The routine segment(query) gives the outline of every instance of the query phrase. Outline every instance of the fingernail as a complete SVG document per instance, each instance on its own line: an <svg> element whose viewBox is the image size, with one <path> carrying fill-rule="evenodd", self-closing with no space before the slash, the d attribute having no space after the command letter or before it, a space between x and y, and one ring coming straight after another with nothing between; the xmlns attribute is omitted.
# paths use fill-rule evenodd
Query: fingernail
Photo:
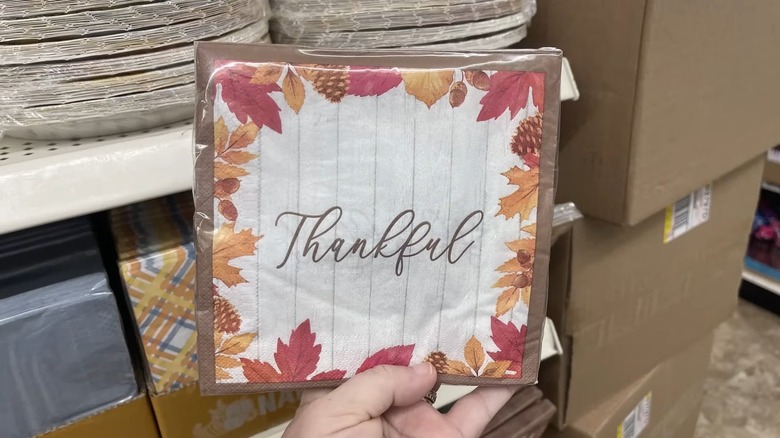
<svg viewBox="0 0 780 438"><path fill-rule="evenodd" d="M431 364L427 362L423 362L423 363L418 364L411 367L413 372L418 375L426 376L433 373L433 368Z"/></svg>

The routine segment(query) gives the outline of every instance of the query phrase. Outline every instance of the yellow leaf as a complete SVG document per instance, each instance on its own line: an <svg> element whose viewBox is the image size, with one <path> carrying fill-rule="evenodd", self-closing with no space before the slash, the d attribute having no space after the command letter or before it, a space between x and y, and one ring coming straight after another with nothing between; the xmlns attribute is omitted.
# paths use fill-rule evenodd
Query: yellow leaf
<svg viewBox="0 0 780 438"><path fill-rule="evenodd" d="M513 258L509 260L500 266L497 270L499 272L520 272L525 270L515 256Z"/></svg>
<svg viewBox="0 0 780 438"><path fill-rule="evenodd" d="M426 104L429 108L440 99L447 94L453 81L453 76L454 72L451 70L408 70L401 73L407 93L415 97L422 102Z"/></svg>
<svg viewBox="0 0 780 438"><path fill-rule="evenodd" d="M516 253L521 250L532 252L534 251L536 243L535 239L522 239L508 242L507 241L506 245L511 251Z"/></svg>
<svg viewBox="0 0 780 438"><path fill-rule="evenodd" d="M288 71L283 81L282 89L285 99L285 100L292 110L297 114L304 103L305 91L303 84L300 78L291 71Z"/></svg>
<svg viewBox="0 0 780 438"><path fill-rule="evenodd" d="M234 336L226 340L223 344L218 353L229 355L236 355L244 352L249 346L252 341L257 335L253 333L246 333Z"/></svg>
<svg viewBox="0 0 780 438"><path fill-rule="evenodd" d="M495 288L501 288L514 287L514 284L518 276L517 274L508 274L503 276L495 283L490 287Z"/></svg>
<svg viewBox="0 0 780 438"><path fill-rule="evenodd" d="M248 162L257 157L257 155L244 151L228 151L221 156L226 162L237 165L244 164Z"/></svg>
<svg viewBox="0 0 780 438"><path fill-rule="evenodd" d="M223 180L231 178L236 178L248 175L248 172L243 169L242 168L220 162L214 162L214 176L216 180Z"/></svg>
<svg viewBox="0 0 780 438"><path fill-rule="evenodd" d="M503 174L509 180L508 184L518 186L516 190L511 194L501 198L499 202L500 210L495 216L504 215L507 220L511 219L516 215L520 215L521 220L525 220L529 218L531 212L537 205L538 200L539 178L539 168L533 168L528 171L524 171L515 166Z"/></svg>
<svg viewBox="0 0 780 438"><path fill-rule="evenodd" d="M531 287L527 287L522 289L520 299L521 297L521 301L527 306L530 307Z"/></svg>
<svg viewBox="0 0 780 438"><path fill-rule="evenodd" d="M496 317L500 317L513 309L517 303L520 297L519 291L516 287L512 287L505 290L499 297L496 304Z"/></svg>
<svg viewBox="0 0 780 438"><path fill-rule="evenodd" d="M222 333L215 329L214 334L214 349L217 350L221 346L223 339L223 333Z"/></svg>
<svg viewBox="0 0 780 438"><path fill-rule="evenodd" d="M227 356L219 354L215 356L215 363L217 367L225 368L225 369L241 367L242 366L241 362L237 359Z"/></svg>
<svg viewBox="0 0 780 438"><path fill-rule="evenodd" d="M474 376L468 365L460 361L455 360L451 360L447 359L447 365L446 374L460 375L467 376Z"/></svg>
<svg viewBox="0 0 780 438"><path fill-rule="evenodd" d="M268 85L276 83L279 79L283 70L283 66L275 64L265 64L265 65L258 67L255 71L249 83L260 85Z"/></svg>
<svg viewBox="0 0 780 438"><path fill-rule="evenodd" d="M245 256L254 255L256 250L256 243L263 237L253 235L250 229L245 229L237 233L234 230L234 223L225 223L213 237L212 266L213 276L221 281L230 287L247 282L240 274L240 269L229 264L231 260Z"/></svg>
<svg viewBox="0 0 780 438"><path fill-rule="evenodd" d="M512 362L506 360L502 361L490 362L486 365L481 377L502 378L505 374L508 368L511 366Z"/></svg>
<svg viewBox="0 0 780 438"><path fill-rule="evenodd" d="M522 229L522 231L526 232L534 236L534 238L537 234L537 225L538 224L535 223L524 226Z"/></svg>
<svg viewBox="0 0 780 438"><path fill-rule="evenodd" d="M256 124L250 121L250 122L240 125L230 136L230 141L227 149L239 149L247 147L255 141L260 129Z"/></svg>
<svg viewBox="0 0 780 438"><path fill-rule="evenodd" d="M231 379L231 376L224 370L220 368L215 368L215 379L218 380L224 380Z"/></svg>
<svg viewBox="0 0 780 438"><path fill-rule="evenodd" d="M477 374L484 363L485 355L483 347L479 340L473 335L467 342L464 349L464 357L467 363Z"/></svg>
<svg viewBox="0 0 780 438"><path fill-rule="evenodd" d="M227 145L227 141L228 137L227 127L222 117L220 117L217 121L214 126L214 143L216 156L217 155L221 154L225 149Z"/></svg>

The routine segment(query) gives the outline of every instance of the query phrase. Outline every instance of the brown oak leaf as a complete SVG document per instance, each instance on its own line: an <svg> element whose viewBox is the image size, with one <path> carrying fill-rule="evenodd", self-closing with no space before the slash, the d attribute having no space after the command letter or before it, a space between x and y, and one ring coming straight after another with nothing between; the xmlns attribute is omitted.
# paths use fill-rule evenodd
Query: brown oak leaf
<svg viewBox="0 0 780 438"><path fill-rule="evenodd" d="M222 180L231 178L235 178L248 175L247 171L239 167L218 161L214 161L214 176L216 180Z"/></svg>
<svg viewBox="0 0 780 438"><path fill-rule="evenodd" d="M254 255L256 251L256 244L263 236L254 236L250 229L245 229L238 232L234 232L235 223L226 223L221 226L214 236L213 241L212 268L214 277L220 280L229 287L248 281L240 275L240 269L234 266L230 265L230 261L236 258L245 256Z"/></svg>
<svg viewBox="0 0 780 438"><path fill-rule="evenodd" d="M449 101L450 105L454 108L458 107L463 104L465 100L467 92L467 88L464 82L459 81L454 83L450 89Z"/></svg>
<svg viewBox="0 0 780 438"><path fill-rule="evenodd" d="M292 110L297 114L303 105L305 96L305 90L301 79L290 69L285 76L283 81L282 88L285 100Z"/></svg>
<svg viewBox="0 0 780 438"><path fill-rule="evenodd" d="M266 64L257 68L252 76L250 83L258 85L268 85L276 83L279 79L284 68L284 66L276 64Z"/></svg>
<svg viewBox="0 0 780 438"><path fill-rule="evenodd" d="M214 125L214 139L215 153L217 156L224 152L227 145L228 135L228 130L223 118L221 116Z"/></svg>
<svg viewBox="0 0 780 438"><path fill-rule="evenodd" d="M447 364L447 374L461 375L466 376L473 376L473 373L468 365L460 361L448 359Z"/></svg>
<svg viewBox="0 0 780 438"><path fill-rule="evenodd" d="M524 226L521 230L530 234L535 237L537 234L537 225L538 224L535 223Z"/></svg>
<svg viewBox="0 0 780 438"><path fill-rule="evenodd" d="M408 70L401 73L407 93L413 96L430 107L445 95L447 94L453 81L454 72L451 70Z"/></svg>
<svg viewBox="0 0 780 438"><path fill-rule="evenodd" d="M226 338L217 349L216 354L221 355L236 355L244 352L255 338L257 334L253 333L245 333Z"/></svg>
<svg viewBox="0 0 780 438"><path fill-rule="evenodd" d="M514 165L509 171L502 173L509 181L508 184L517 186L517 189L511 194L501 198L499 202L500 208L496 216L503 215L508 220L519 214L522 220L527 220L538 202L539 176L539 168L533 168L528 171L524 171Z"/></svg>
<svg viewBox="0 0 780 438"><path fill-rule="evenodd" d="M501 361L489 362L485 367L480 377L500 378L504 377L507 371L512 364L512 361L506 360Z"/></svg>
<svg viewBox="0 0 780 438"><path fill-rule="evenodd" d="M484 363L485 355L483 347L479 340L473 335L467 342L464 349L464 357L467 363L475 373L478 373Z"/></svg>

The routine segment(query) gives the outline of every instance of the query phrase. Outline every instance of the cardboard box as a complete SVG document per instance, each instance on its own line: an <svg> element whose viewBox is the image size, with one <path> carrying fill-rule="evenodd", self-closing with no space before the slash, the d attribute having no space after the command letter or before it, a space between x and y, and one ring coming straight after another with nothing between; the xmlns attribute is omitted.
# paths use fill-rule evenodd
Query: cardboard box
<svg viewBox="0 0 780 438"><path fill-rule="evenodd" d="M43 434L39 437L52 438L155 438L160 437L147 395L143 395L101 412L79 420L73 423Z"/></svg>
<svg viewBox="0 0 780 438"><path fill-rule="evenodd" d="M703 388L710 356L713 338L711 332L686 350L660 364L647 374L575 421L565 431L548 430L545 436L549 438L591 438L640 437L644 438L665 437L693 437L692 418L698 415L703 395Z"/></svg>
<svg viewBox="0 0 780 438"><path fill-rule="evenodd" d="M541 363L540 386L560 410L555 423L560 426L584 414L595 405L650 370L656 364L678 352L706 334L730 315L735 307L746 245L758 195L764 157L760 157L712 183L709 221L664 244L666 214L663 210L637 226L624 228L589 219L578 222L569 236L556 242L551 259L548 314L559 330L564 354Z"/></svg>
<svg viewBox="0 0 780 438"><path fill-rule="evenodd" d="M763 181L776 186L780 186L780 147L776 147L769 151L764 169Z"/></svg>
<svg viewBox="0 0 780 438"><path fill-rule="evenodd" d="M754 156L780 143L780 105L780 87L774 86L780 76L780 57L774 56L780 36L780 28L775 22L780 14L780 3L775 0L688 0L547 0L538 2L538 10L524 45L529 47L554 46L562 49L570 62L582 94L579 101L563 103L559 163L558 202L573 200L586 215L625 225L635 225L686 194L751 160Z"/></svg>
<svg viewBox="0 0 780 438"><path fill-rule="evenodd" d="M293 417L300 401L300 392L276 392L250 395L228 396L202 396L198 385L194 384L163 395L152 395L151 401L162 438L180 438L184 437L203 438L246 438L289 420Z"/></svg>

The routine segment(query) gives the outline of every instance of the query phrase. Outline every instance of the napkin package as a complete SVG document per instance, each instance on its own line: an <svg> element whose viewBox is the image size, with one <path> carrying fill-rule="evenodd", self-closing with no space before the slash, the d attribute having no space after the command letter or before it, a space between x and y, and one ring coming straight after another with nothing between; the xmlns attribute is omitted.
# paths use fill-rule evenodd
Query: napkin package
<svg viewBox="0 0 780 438"><path fill-rule="evenodd" d="M198 43L196 50L198 101L196 116L196 196L197 305L200 381L205 394L331 386L380 364L411 365L429 360L446 384L530 384L536 381L546 298L558 124L561 53L554 49L460 53L411 50L341 51L274 46Z"/></svg>

